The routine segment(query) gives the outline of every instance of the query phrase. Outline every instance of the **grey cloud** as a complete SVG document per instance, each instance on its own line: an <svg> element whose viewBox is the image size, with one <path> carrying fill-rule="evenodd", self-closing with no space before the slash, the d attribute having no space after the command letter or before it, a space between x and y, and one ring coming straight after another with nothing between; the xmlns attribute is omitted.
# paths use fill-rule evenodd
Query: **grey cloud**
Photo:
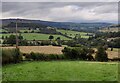
<svg viewBox="0 0 120 83"><path fill-rule="evenodd" d="M108 13L115 13L119 12L117 10L117 3L115 2L104 2L106 3L102 2L3 2L2 5L2 12L4 17L21 17L25 18L40 19L47 20L52 19L54 21L58 21L62 19L62 21L75 21L78 19L76 18L80 18L82 20L80 21L85 20L87 20L81 17L83 16L79 17L76 16L78 15L72 16L75 12L71 12L71 13L71 17L69 13L68 17L64 17L64 10L63 12L63 16L59 16L59 12L58 14L54 13L55 11L54 12L51 12L52 9L57 8L59 9L64 7L67 6L77 6L79 7L78 11L88 11L89 10L88 14L89 13L95 13L96 15ZM59 10L56 11L57 13ZM95 19L90 19L93 20ZM78 20L78 22L79 21L81 20ZM78 13L80 12L76 12Z"/></svg>

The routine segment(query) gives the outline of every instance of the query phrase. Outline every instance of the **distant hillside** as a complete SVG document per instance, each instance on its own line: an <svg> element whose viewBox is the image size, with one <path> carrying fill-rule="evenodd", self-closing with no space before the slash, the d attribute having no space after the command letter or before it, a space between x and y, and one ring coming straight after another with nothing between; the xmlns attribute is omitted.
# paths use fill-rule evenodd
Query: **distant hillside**
<svg viewBox="0 0 120 83"><path fill-rule="evenodd" d="M50 26L56 28L72 29L77 30L89 30L93 29L94 31L94 28L104 27L112 25L111 23L104 23L100 22L90 23L79 23L65 22L55 22L49 21L35 20L21 19L2 19L3 28L4 27L8 25L11 26L10 23L15 23L17 20L19 23L23 23L22 26L23 24L27 26L25 27L30 27L31 25L29 24L36 25L35 27L37 27L42 26L40 27L44 26L42 27Z"/></svg>

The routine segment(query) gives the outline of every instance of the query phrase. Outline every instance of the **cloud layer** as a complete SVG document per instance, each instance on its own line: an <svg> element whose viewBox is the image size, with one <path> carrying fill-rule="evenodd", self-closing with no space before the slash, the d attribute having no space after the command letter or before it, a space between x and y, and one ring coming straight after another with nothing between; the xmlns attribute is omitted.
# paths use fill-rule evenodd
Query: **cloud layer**
<svg viewBox="0 0 120 83"><path fill-rule="evenodd" d="M117 22L118 18L118 3L116 2L104 2L106 3L100 2L3 2L2 5L2 18L23 18L32 19L43 20L50 21L73 22Z"/></svg>

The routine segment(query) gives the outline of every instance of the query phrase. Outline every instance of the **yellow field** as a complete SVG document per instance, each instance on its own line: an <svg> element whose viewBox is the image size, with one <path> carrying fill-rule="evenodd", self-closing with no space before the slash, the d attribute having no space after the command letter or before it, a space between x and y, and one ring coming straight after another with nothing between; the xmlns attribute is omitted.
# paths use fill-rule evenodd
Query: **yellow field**
<svg viewBox="0 0 120 83"><path fill-rule="evenodd" d="M53 54L62 54L61 50L65 47L52 46L19 46L21 52L24 53L29 53L33 52L38 53ZM1 47L5 49L15 48L16 47Z"/></svg>
<svg viewBox="0 0 120 83"><path fill-rule="evenodd" d="M24 53L28 53L33 52L38 53L51 54L62 54L62 49L64 49L64 47L52 46L19 46L21 52ZM108 56L109 58L113 58L118 57L118 49L115 49L114 47L113 51L110 51L110 49L107 50ZM14 47L3 47L1 48L7 49L16 48ZM96 51L97 51L95 47L94 49ZM95 56L95 53L92 55Z"/></svg>

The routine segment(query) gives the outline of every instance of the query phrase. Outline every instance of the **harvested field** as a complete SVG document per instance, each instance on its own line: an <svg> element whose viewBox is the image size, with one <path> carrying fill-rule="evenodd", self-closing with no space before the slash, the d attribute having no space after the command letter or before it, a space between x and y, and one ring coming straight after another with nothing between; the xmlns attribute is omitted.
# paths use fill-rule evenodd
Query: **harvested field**
<svg viewBox="0 0 120 83"><path fill-rule="evenodd" d="M118 52L119 50L120 49L115 49L114 47L113 51L110 51L110 48L106 51L108 55L108 58L113 59L111 58L116 58L120 57L118 53L120 52ZM98 49L94 48L95 52L97 52L97 50ZM95 56L95 53L92 55Z"/></svg>
<svg viewBox="0 0 120 83"><path fill-rule="evenodd" d="M117 51L107 51L108 55L108 57L112 59L113 58L118 58L119 56Z"/></svg>
<svg viewBox="0 0 120 83"><path fill-rule="evenodd" d="M64 47L52 46L19 46L21 52L23 53L27 53L34 52L48 54L62 54L61 50L65 48ZM113 51L110 51L110 49L107 50L108 56L108 57L112 59L113 58L118 57L118 49L115 49L114 47ZM14 47L1 47L7 49L12 48L16 48ZM94 48L95 51L98 51L96 50L98 49ZM92 55L95 56L95 53Z"/></svg>
<svg viewBox="0 0 120 83"><path fill-rule="evenodd" d="M39 53L52 54L62 54L61 50L65 47L52 46L19 46L21 52L24 53L29 53L34 52ZM14 47L1 47L7 49L12 48L16 48Z"/></svg>

